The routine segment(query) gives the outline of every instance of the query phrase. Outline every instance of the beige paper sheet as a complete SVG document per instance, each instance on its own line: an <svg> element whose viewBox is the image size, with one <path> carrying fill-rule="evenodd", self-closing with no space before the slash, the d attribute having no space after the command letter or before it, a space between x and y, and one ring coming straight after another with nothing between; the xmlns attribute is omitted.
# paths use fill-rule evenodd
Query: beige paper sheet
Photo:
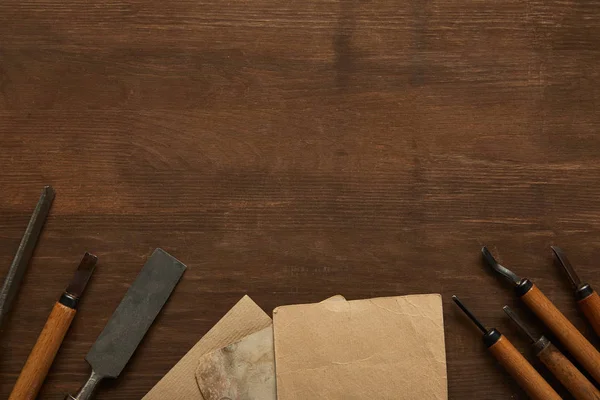
<svg viewBox="0 0 600 400"><path fill-rule="evenodd" d="M204 400L221 399L248 400L263 400L276 399L275 384L273 337L272 325L262 330L251 334L236 342L214 351L208 353L198 358L198 364L196 372L196 379ZM340 294L324 300L324 302L339 301L346 301Z"/></svg>
<svg viewBox="0 0 600 400"><path fill-rule="evenodd" d="M326 399L330 400L381 399L447 400L447 380L441 295L437 294L393 297L287 306L280 307L274 310L274 334L278 400Z"/></svg>
<svg viewBox="0 0 600 400"><path fill-rule="evenodd" d="M202 400L203 398L196 382L195 373L199 358L207 353L226 346L248 335L270 326L272 322L271 318L246 295L183 357L143 398L143 400Z"/></svg>

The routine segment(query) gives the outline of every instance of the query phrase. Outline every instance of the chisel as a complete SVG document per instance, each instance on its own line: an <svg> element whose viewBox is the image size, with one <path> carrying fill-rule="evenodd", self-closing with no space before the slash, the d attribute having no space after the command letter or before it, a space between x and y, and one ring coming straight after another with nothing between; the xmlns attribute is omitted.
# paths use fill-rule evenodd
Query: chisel
<svg viewBox="0 0 600 400"><path fill-rule="evenodd" d="M560 248L553 246L551 247L561 265L565 270L574 288L578 306L585 316L588 321L592 326L597 335L600 336L600 297L596 291L588 284L582 282L566 257Z"/></svg>
<svg viewBox="0 0 600 400"><path fill-rule="evenodd" d="M534 350L537 356L542 362L559 380L577 400L600 400L600 393L596 388L545 336L536 337L521 319L507 305L502 308L510 318L531 341Z"/></svg>
<svg viewBox="0 0 600 400"><path fill-rule="evenodd" d="M497 262L485 246L483 247L482 254L485 261L491 268L512 283L515 289L516 294L544 323L576 359L593 377L596 381L600 383L600 353L531 281L527 279L522 279L508 269Z"/></svg>
<svg viewBox="0 0 600 400"><path fill-rule="evenodd" d="M79 300L94 270L97 260L96 256L86 252L70 284L55 304L47 321L22 370L8 400L34 400L38 393L50 368L75 315Z"/></svg>
<svg viewBox="0 0 600 400"><path fill-rule="evenodd" d="M54 199L55 195L54 189L50 186L46 186L43 190L35 209L31 217L16 254L10 267L0 292L0 326L4 317L8 312L16 295L38 240Z"/></svg>
<svg viewBox="0 0 600 400"><path fill-rule="evenodd" d="M521 354L512 344L507 338L494 328L487 330L476 318L460 301L456 296L452 296L453 300L458 306L480 330L483 334L483 339L484 343L492 354L525 391L529 396L535 400L560 400L561 398L548 383Z"/></svg>
<svg viewBox="0 0 600 400"><path fill-rule="evenodd" d="M105 378L117 378L131 357L156 317L170 296L185 270L186 266L163 250L156 249L146 263L88 353L86 359L92 369L91 374L87 381L75 396L67 395L65 400L86 400L91 399L98 384Z"/></svg>

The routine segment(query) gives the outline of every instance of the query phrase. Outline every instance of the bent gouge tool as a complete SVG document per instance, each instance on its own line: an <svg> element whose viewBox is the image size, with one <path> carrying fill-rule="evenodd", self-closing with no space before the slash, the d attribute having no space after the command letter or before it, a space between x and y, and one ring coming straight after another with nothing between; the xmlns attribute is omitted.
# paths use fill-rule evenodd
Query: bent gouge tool
<svg viewBox="0 0 600 400"><path fill-rule="evenodd" d="M573 285L578 306L585 316L588 321L592 326L597 335L600 336L600 297L596 291L587 283L582 283L569 261L561 249L554 246L550 246L559 262L566 272L572 285Z"/></svg>
<svg viewBox="0 0 600 400"><path fill-rule="evenodd" d="M532 399L539 400L560 400L561 398L550 385L535 369L511 343L507 338L494 328L488 330L461 302L458 297L453 295L452 299L458 306L479 329L483 334L483 341L490 352Z"/></svg>
<svg viewBox="0 0 600 400"><path fill-rule="evenodd" d="M530 280L521 278L511 271L498 263L491 254L486 247L482 247L482 254L485 261L491 268L512 283L515 288L515 293L544 323L576 359L592 376L600 384L600 354L596 349L579 331Z"/></svg>
<svg viewBox="0 0 600 400"><path fill-rule="evenodd" d="M8 312L17 293L27 267L29 263L41 232L48 215L55 196L55 190L50 186L46 186L43 190L38 202L35 208L6 277L0 293L0 326L3 319Z"/></svg>
<svg viewBox="0 0 600 400"><path fill-rule="evenodd" d="M117 378L131 357L156 317L170 296L185 270L186 266L163 250L158 247L147 261L139 274L88 353L86 359L92 368L92 372L86 383L75 396L67 395L65 400L86 400L91 399L98 384L103 378Z"/></svg>
<svg viewBox="0 0 600 400"><path fill-rule="evenodd" d="M86 252L73 278L66 290L55 304L46 323L23 368L10 395L9 400L35 400L40 389L75 315L79 300L95 268L97 261L97 257Z"/></svg>
<svg viewBox="0 0 600 400"><path fill-rule="evenodd" d="M537 356L542 362L559 380L577 400L600 400L600 392L545 336L535 335L531 330L517 314L506 305L502 308L509 317L531 341L534 350Z"/></svg>

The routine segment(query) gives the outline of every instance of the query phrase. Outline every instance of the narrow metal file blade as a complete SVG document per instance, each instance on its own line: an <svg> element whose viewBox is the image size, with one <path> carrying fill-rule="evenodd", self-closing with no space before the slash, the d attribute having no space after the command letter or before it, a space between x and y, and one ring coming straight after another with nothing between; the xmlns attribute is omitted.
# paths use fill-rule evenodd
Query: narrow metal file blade
<svg viewBox="0 0 600 400"><path fill-rule="evenodd" d="M46 186L43 190L35 209L31 217L16 254L7 274L3 285L0 291L0 325L4 317L8 312L16 295L41 233L43 227L48 215L55 196L55 190L50 186Z"/></svg>
<svg viewBox="0 0 600 400"><path fill-rule="evenodd" d="M121 372L131 357L182 276L186 266L160 248L155 250L122 300L104 329L88 353L86 359L95 373L104 378L116 378Z"/></svg>

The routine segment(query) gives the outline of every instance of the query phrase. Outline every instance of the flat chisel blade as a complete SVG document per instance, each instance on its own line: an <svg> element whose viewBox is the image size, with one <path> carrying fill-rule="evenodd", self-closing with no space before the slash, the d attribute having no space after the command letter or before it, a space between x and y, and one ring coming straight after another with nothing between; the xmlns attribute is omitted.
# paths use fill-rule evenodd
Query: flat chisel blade
<svg viewBox="0 0 600 400"><path fill-rule="evenodd" d="M50 186L46 186L43 190L38 202L35 208L6 277L3 285L0 291L0 326L4 317L9 311L13 301L17 293L26 270L32 256L43 227L48 215L55 196L55 190Z"/></svg>
<svg viewBox="0 0 600 400"><path fill-rule="evenodd" d="M95 373L104 378L116 378L124 368L177 284L186 268L186 266L163 250L158 247L148 260L108 322L106 326L88 353L86 359Z"/></svg>

